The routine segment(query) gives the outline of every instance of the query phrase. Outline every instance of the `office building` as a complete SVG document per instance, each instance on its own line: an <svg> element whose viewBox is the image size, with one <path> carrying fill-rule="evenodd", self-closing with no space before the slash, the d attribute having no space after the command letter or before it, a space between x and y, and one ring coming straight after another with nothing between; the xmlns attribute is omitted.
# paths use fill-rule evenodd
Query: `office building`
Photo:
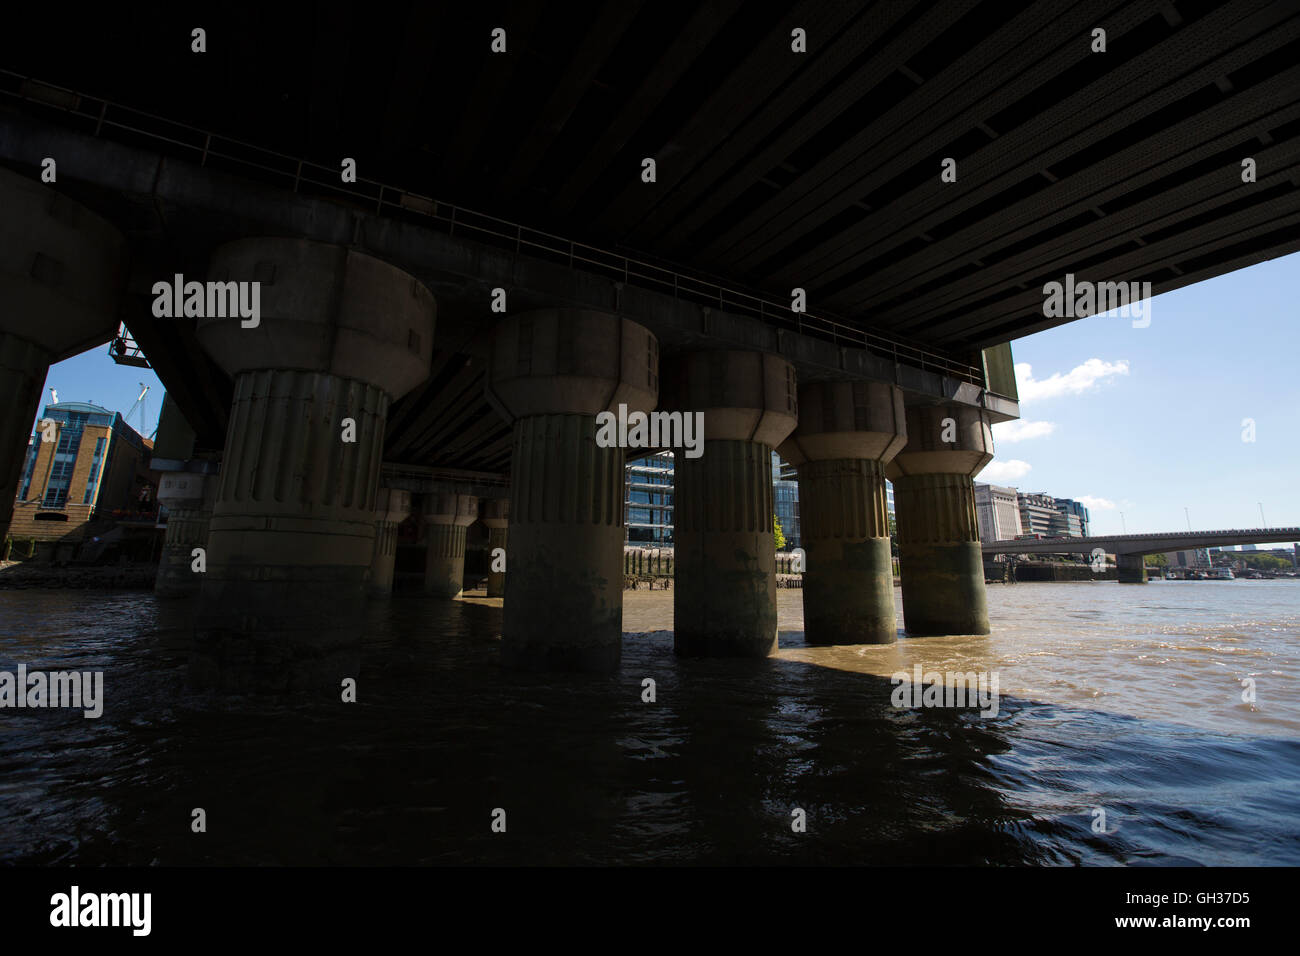
<svg viewBox="0 0 1300 956"><path fill-rule="evenodd" d="M666 451L628 461L625 466L625 516L626 540L628 544L650 547L673 546L674 454Z"/></svg>
<svg viewBox="0 0 1300 956"><path fill-rule="evenodd" d="M151 444L125 423L120 414L89 403L64 402L46 405L34 436L29 442L9 533L12 538L77 543L84 539L86 525L92 516L153 510L155 482L147 469Z"/></svg>
<svg viewBox="0 0 1300 956"><path fill-rule="evenodd" d="M1018 494L1014 488L978 483L974 486L978 526L981 540L985 542L1014 539L1022 534Z"/></svg>
<svg viewBox="0 0 1300 956"><path fill-rule="evenodd" d="M785 540L785 546L787 550L800 547L799 487L797 480L782 478L782 471L785 466L777 453L773 451L772 458L775 514L781 526Z"/></svg>
<svg viewBox="0 0 1300 956"><path fill-rule="evenodd" d="M1075 500L1066 498L1055 498L1056 508L1066 517L1067 526L1071 529L1069 533L1074 536L1090 537L1089 514L1087 507Z"/></svg>

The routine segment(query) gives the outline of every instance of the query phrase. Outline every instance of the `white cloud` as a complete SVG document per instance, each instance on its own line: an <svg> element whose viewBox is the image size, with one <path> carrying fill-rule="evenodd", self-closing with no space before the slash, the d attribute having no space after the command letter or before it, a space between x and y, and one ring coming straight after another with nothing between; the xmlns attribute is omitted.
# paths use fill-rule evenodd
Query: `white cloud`
<svg viewBox="0 0 1300 956"><path fill-rule="evenodd" d="M1033 379L1031 364L1027 363L1015 364L1015 370L1020 401L1025 402L1071 394L1080 394L1092 388L1101 382L1119 375L1128 375L1129 365L1125 359L1112 363L1096 358L1091 358L1063 374L1058 372L1043 380Z"/></svg>
<svg viewBox="0 0 1300 956"><path fill-rule="evenodd" d="M1012 443L1024 440L1048 436L1052 434L1056 427L1055 423L1047 421L1014 420L992 424L992 430L995 443Z"/></svg>
<svg viewBox="0 0 1300 956"><path fill-rule="evenodd" d="M982 481L990 483L1006 483L1022 477L1030 471L1032 466L1026 462L1019 460L1014 459L1003 462L993 460L979 473L979 477Z"/></svg>
<svg viewBox="0 0 1300 956"><path fill-rule="evenodd" d="M1086 495L1082 495L1074 498L1091 510L1116 510L1118 505L1107 499Z"/></svg>

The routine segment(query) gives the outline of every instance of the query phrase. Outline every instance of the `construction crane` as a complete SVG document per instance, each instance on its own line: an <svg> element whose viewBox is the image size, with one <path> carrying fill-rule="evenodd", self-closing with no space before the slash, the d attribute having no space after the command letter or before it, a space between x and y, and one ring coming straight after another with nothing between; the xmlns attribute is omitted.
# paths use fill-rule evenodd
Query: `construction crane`
<svg viewBox="0 0 1300 956"><path fill-rule="evenodd" d="M146 396L151 387L142 383L138 383L141 387L141 392L129 411L123 417L127 424L131 424L131 417L138 408L140 412L139 421L139 426L136 430L139 434L144 435L144 431L147 425L147 405L145 401ZM156 437L157 426L148 437L151 441Z"/></svg>

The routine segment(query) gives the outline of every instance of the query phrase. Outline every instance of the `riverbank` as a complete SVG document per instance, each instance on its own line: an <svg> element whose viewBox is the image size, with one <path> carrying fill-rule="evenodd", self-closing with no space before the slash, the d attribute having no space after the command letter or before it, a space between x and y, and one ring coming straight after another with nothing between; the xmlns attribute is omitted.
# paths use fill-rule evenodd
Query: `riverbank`
<svg viewBox="0 0 1300 956"><path fill-rule="evenodd" d="M0 562L0 589L68 589L153 590L157 571L157 565L91 566L57 566L17 561Z"/></svg>

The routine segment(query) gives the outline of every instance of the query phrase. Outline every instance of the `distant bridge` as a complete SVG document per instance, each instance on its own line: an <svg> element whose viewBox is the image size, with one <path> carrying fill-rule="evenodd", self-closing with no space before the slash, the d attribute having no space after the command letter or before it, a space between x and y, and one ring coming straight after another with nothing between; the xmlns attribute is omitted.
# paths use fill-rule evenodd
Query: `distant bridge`
<svg viewBox="0 0 1300 956"><path fill-rule="evenodd" d="M1020 554L1089 554L1097 548L1117 556L1118 578L1121 583L1146 583L1146 572L1142 556L1146 554L1239 544L1255 544L1300 541L1300 527L1154 533L1089 537L1028 538L996 541L982 544L983 554L1013 553Z"/></svg>
<svg viewBox="0 0 1300 956"><path fill-rule="evenodd" d="M1003 540L981 544L984 554L1011 553L1039 554L1090 553L1095 548L1118 555L1140 555L1239 544L1288 543L1300 540L1300 527L1282 527L1276 528L1153 533L1086 537L1030 538Z"/></svg>

